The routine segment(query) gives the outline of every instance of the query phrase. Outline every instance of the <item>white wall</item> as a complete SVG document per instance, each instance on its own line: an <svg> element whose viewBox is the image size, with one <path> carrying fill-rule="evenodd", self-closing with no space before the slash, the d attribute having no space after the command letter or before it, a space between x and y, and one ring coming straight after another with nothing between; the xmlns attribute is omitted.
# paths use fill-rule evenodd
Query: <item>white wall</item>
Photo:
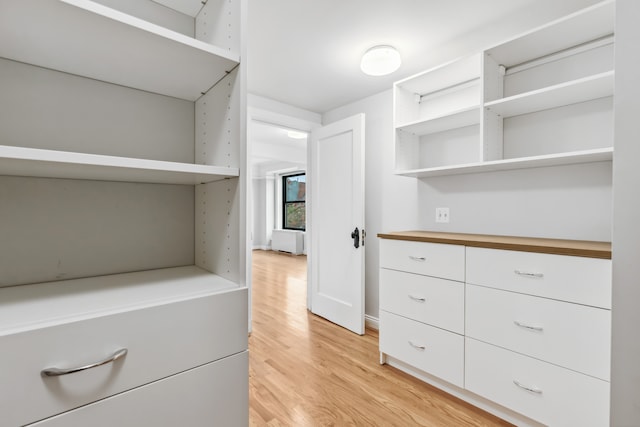
<svg viewBox="0 0 640 427"><path fill-rule="evenodd" d="M613 281L611 407L611 425L615 427L637 426L640 421L640 370L638 363L640 356L640 342L638 330L640 323L640 287L638 283L640 276L640 228L638 224L640 217L640 169L638 165L640 153L638 116L640 118L640 86L637 79L640 74L640 58L638 54L640 3L636 0L618 0L616 14L616 68L614 176Z"/></svg>
<svg viewBox="0 0 640 427"><path fill-rule="evenodd" d="M476 174L436 177L419 180L419 190L420 228L436 231L442 231L584 240L611 241L611 208L612 204L611 161L589 164L539 168ZM450 207L450 223L444 224L435 222L435 207Z"/></svg>
<svg viewBox="0 0 640 427"><path fill-rule="evenodd" d="M397 176L393 175L392 94L390 90L323 114L323 123L327 124L360 112L366 114L366 174L366 227L368 238L366 260L366 315L378 318L378 270L379 266L377 233L384 232L417 229L441 231L609 241L611 237L611 213L612 207L611 162L598 163L418 179ZM435 207L450 207L451 220L450 224L435 224Z"/></svg>

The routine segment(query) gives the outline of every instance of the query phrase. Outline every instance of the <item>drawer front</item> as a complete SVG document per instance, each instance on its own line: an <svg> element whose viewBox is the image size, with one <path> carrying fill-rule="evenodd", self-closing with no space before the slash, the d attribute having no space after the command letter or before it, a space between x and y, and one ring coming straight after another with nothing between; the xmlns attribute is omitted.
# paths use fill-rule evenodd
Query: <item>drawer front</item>
<svg viewBox="0 0 640 427"><path fill-rule="evenodd" d="M380 308L387 311L460 334L464 334L464 284L460 282L401 272L393 270L380 269Z"/></svg>
<svg viewBox="0 0 640 427"><path fill-rule="evenodd" d="M562 427L588 426L599 427L609 425L609 383L604 381L468 338L466 338L465 388L470 391L547 425Z"/></svg>
<svg viewBox="0 0 640 427"><path fill-rule="evenodd" d="M165 427L185 426L196 427L244 427L248 425L248 354L246 351L235 355L100 401L31 425L35 427L138 427L142 426Z"/></svg>
<svg viewBox="0 0 640 427"><path fill-rule="evenodd" d="M524 252L477 248L467 248L466 276L468 283L561 300L611 309L611 260Z"/></svg>
<svg viewBox="0 0 640 427"><path fill-rule="evenodd" d="M464 337L456 334L383 311L380 311L380 351L411 365L421 370L458 386L462 388L463 382L464 356Z"/></svg>
<svg viewBox="0 0 640 427"><path fill-rule="evenodd" d="M380 242L380 266L385 268L459 281L464 281L465 267L465 246L441 244L383 239Z"/></svg>
<svg viewBox="0 0 640 427"><path fill-rule="evenodd" d="M525 295L471 285L466 286L466 335L492 344L609 381L610 368L611 312L608 310Z"/></svg>
<svg viewBox="0 0 640 427"><path fill-rule="evenodd" d="M10 366L11 370L3 374L3 383L17 385L17 387L0 387L0 398L3 420L8 427L30 423L142 385L247 349L247 289L238 290L77 321L8 336L0 337L0 348L13 350L0 352L0 366ZM67 368L86 365L99 360L121 348L128 348L126 356L112 363L84 371L57 377L40 376L43 369L53 367Z"/></svg>

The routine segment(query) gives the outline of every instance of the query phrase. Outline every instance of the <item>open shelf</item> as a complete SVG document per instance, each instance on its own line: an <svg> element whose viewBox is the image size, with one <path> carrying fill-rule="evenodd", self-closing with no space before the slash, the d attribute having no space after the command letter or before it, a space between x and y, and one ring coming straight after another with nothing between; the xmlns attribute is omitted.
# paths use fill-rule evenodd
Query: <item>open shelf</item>
<svg viewBox="0 0 640 427"><path fill-rule="evenodd" d="M193 265L187 266L118 274L28 285L0 288L0 336L31 329L54 325L72 319L77 320L160 304L185 300L237 289L237 284Z"/></svg>
<svg viewBox="0 0 640 427"><path fill-rule="evenodd" d="M467 126L479 124L480 120L480 113L479 106L475 106L456 111L451 113L425 120L421 120L399 126L395 129L421 136Z"/></svg>
<svg viewBox="0 0 640 427"><path fill-rule="evenodd" d="M613 95L614 85L614 70L603 73L529 92L485 103L485 108L503 117L510 117L544 110L601 98Z"/></svg>
<svg viewBox="0 0 640 427"><path fill-rule="evenodd" d="M239 169L214 166L151 160L39 149L7 146L0 145L0 175L25 176L110 181L138 182L170 184L186 184L190 185L216 181L227 178L239 176Z"/></svg>
<svg viewBox="0 0 640 427"><path fill-rule="evenodd" d="M500 65L508 67L524 63L534 58L540 58L556 52L610 35L614 33L615 11L615 0L610 0L585 9L521 35L510 41L488 50L488 54Z"/></svg>
<svg viewBox="0 0 640 427"><path fill-rule="evenodd" d="M411 177L421 178L437 176L465 174L531 168L596 162L612 160L613 154L613 148L604 148L600 149L588 150L574 152L545 155L490 161L466 164L402 171L396 171L396 174Z"/></svg>
<svg viewBox="0 0 640 427"><path fill-rule="evenodd" d="M0 57L146 91L192 101L197 99L239 63L238 55L195 39L87 0L3 0L0 4Z"/></svg>

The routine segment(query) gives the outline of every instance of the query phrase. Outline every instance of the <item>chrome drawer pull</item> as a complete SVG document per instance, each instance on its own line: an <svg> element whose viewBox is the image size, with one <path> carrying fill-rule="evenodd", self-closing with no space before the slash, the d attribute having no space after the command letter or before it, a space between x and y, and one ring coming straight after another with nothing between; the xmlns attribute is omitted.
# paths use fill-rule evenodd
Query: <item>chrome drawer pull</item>
<svg viewBox="0 0 640 427"><path fill-rule="evenodd" d="M411 256L410 254L409 258L414 261L421 262L425 262L426 260L426 258L424 257Z"/></svg>
<svg viewBox="0 0 640 427"><path fill-rule="evenodd" d="M419 297L409 294L408 296L411 300L419 302L425 302L426 300L427 299L423 297Z"/></svg>
<svg viewBox="0 0 640 427"><path fill-rule="evenodd" d="M51 367L53 368L48 368L41 371L41 375L46 376L61 376L83 371L113 362L123 357L127 354L128 350L124 348L117 351L103 360L87 365L79 367L73 368L66 368L66 369Z"/></svg>
<svg viewBox="0 0 640 427"><path fill-rule="evenodd" d="M416 349L421 350L425 350L426 348L427 347L423 345L419 345L414 343L410 340L407 342L413 347Z"/></svg>
<svg viewBox="0 0 640 427"><path fill-rule="evenodd" d="M543 392L542 390L534 387L529 387L525 386L516 380L513 380L513 383L517 386L527 391L538 394L542 394Z"/></svg>
<svg viewBox="0 0 640 427"><path fill-rule="evenodd" d="M539 278L543 278L545 274L541 273L535 273L522 271L518 270L514 270L514 273L521 276Z"/></svg>
<svg viewBox="0 0 640 427"><path fill-rule="evenodd" d="M525 324L518 321L514 320L514 324L518 326L519 327L531 330L539 331L542 332L544 328L540 326L534 326Z"/></svg>

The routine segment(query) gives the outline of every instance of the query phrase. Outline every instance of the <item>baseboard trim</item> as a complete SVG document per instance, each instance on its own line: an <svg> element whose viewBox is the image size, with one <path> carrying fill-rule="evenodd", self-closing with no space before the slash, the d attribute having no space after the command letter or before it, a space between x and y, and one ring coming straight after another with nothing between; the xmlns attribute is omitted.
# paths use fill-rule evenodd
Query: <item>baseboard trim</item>
<svg viewBox="0 0 640 427"><path fill-rule="evenodd" d="M365 327L367 327L375 330L379 330L379 318L378 318L368 315L365 314Z"/></svg>

